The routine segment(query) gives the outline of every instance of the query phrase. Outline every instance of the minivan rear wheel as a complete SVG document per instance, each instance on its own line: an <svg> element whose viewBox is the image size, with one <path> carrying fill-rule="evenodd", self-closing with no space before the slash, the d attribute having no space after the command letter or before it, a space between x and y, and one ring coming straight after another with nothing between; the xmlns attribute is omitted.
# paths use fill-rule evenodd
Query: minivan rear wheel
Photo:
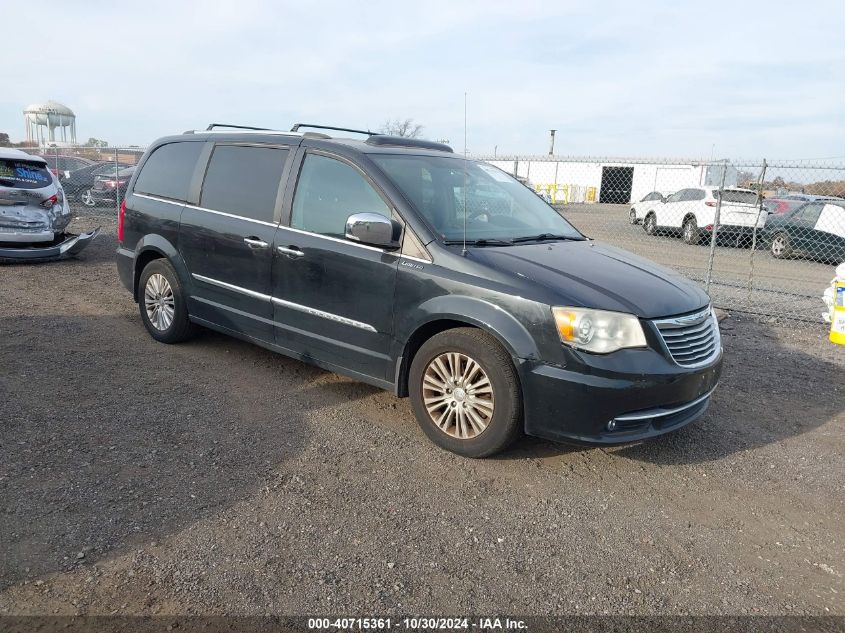
<svg viewBox="0 0 845 633"><path fill-rule="evenodd" d="M414 414L422 429L431 440L441 447L466 457L486 457L506 449L522 432L522 399L517 375L509 354L491 335L474 328L457 328L437 334L423 344L412 360L409 378L409 391Z"/></svg>
<svg viewBox="0 0 845 633"><path fill-rule="evenodd" d="M152 261L145 267L140 276L138 290L138 303L142 320L149 334L159 342L171 344L186 340L194 334L195 327L189 320L185 295L177 274L168 260L161 258Z"/></svg>

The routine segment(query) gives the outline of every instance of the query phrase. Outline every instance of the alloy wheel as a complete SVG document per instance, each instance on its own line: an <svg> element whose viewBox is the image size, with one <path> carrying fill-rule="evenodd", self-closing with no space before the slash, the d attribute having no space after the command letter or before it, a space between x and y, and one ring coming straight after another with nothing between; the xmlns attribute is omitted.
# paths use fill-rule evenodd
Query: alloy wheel
<svg viewBox="0 0 845 633"><path fill-rule="evenodd" d="M781 256L784 252L786 247L785 238L781 235L777 235L774 239L772 243L772 253L777 256Z"/></svg>
<svg viewBox="0 0 845 633"><path fill-rule="evenodd" d="M158 273L153 273L147 280L144 291L144 297L146 313L149 321L158 331L166 331L173 323L175 312L175 301L172 288L166 278Z"/></svg>
<svg viewBox="0 0 845 633"><path fill-rule="evenodd" d="M95 200L91 194L91 190L87 189L82 193L81 198L82 203L86 206L95 206Z"/></svg>
<svg viewBox="0 0 845 633"><path fill-rule="evenodd" d="M425 369L422 388L424 404L430 418L441 431L452 437L463 440L472 439L484 432L490 423L494 410L494 396L492 383L486 373L476 361L463 353L453 352L446 352L434 358Z"/></svg>

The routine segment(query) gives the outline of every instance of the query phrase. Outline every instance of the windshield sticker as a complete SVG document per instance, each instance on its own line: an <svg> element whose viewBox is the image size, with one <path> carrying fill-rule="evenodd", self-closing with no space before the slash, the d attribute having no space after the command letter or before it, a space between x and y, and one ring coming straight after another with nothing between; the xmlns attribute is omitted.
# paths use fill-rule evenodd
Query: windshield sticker
<svg viewBox="0 0 845 633"><path fill-rule="evenodd" d="M497 168L489 165L482 164L478 164L478 167L493 178L495 180L501 182L512 182L512 177L508 174Z"/></svg>

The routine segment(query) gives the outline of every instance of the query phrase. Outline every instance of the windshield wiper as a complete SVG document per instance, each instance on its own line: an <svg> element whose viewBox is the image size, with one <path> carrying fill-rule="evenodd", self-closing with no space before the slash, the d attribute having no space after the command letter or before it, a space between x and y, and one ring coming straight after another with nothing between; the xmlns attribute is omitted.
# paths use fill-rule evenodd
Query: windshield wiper
<svg viewBox="0 0 845 633"><path fill-rule="evenodd" d="M513 245L513 241L494 238L480 238L482 239L466 240L466 245L477 246L509 246ZM447 245L464 245L464 240L460 239L452 239L443 241Z"/></svg>
<svg viewBox="0 0 845 633"><path fill-rule="evenodd" d="M516 243L532 241L557 240L566 241L583 241L584 238L579 236L570 236L547 233L538 234L538 235L513 238L511 242Z"/></svg>

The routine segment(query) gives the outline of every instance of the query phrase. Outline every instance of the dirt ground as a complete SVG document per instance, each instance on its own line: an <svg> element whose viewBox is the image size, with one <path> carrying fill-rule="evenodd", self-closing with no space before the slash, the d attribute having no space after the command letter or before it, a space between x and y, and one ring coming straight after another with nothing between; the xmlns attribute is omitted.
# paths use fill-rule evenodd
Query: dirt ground
<svg viewBox="0 0 845 633"><path fill-rule="evenodd" d="M766 325L732 314L723 322L726 370L709 412L702 420L658 441L610 449L570 447L527 438L501 457L473 462L444 452L427 441L413 419L406 400L209 331L178 347L157 344L144 331L136 307L119 283L114 265L115 225L110 213L77 221L77 229L104 224L104 232L78 260L47 264L0 266L0 614L428 614L845 614L845 349L828 344L823 327Z"/></svg>

